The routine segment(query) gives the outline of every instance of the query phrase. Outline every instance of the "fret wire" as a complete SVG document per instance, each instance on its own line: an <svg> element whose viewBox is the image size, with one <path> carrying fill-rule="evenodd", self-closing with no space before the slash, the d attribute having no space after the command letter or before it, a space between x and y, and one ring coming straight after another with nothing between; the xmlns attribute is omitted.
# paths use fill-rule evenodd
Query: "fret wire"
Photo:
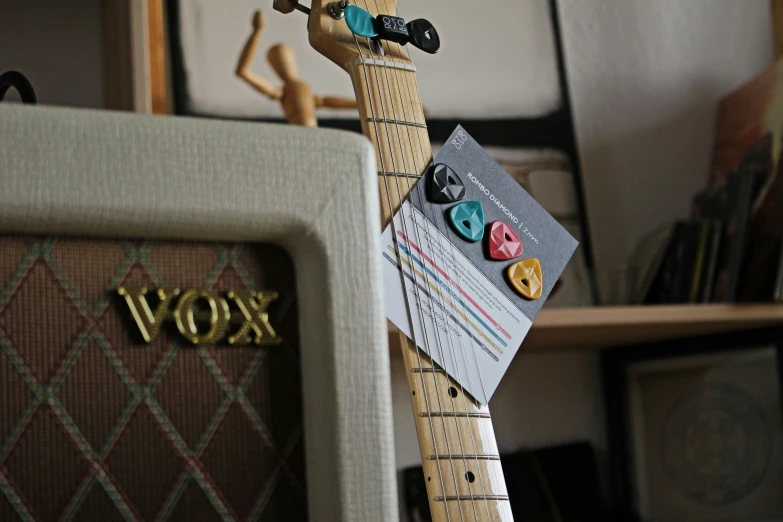
<svg viewBox="0 0 783 522"><path fill-rule="evenodd" d="M412 368L411 371L413 373L446 373L444 369L438 368Z"/></svg>
<svg viewBox="0 0 783 522"><path fill-rule="evenodd" d="M458 495L456 496L443 496L435 497L435 501L441 502L448 501L478 500L509 501L509 497L505 495Z"/></svg>
<svg viewBox="0 0 783 522"><path fill-rule="evenodd" d="M403 70L411 72L416 72L417 70L415 66L408 64L404 64L386 60L372 59L361 58L356 60L355 64L365 66L369 65L374 67L388 69L394 69Z"/></svg>
<svg viewBox="0 0 783 522"><path fill-rule="evenodd" d="M384 123L388 123L398 125L408 126L425 129L427 128L426 124L421 123L396 120L377 118L367 118L367 122Z"/></svg>
<svg viewBox="0 0 783 522"><path fill-rule="evenodd" d="M500 455L431 455L427 456L428 460L473 460L496 461L500 461Z"/></svg>
<svg viewBox="0 0 783 522"><path fill-rule="evenodd" d="M419 414L421 417L425 417L448 418L491 418L490 413L460 412L422 412Z"/></svg>
<svg viewBox="0 0 783 522"><path fill-rule="evenodd" d="M386 172L380 171L378 173L379 176L384 176L401 177L413 179L419 179L423 176L409 173L390 172Z"/></svg>

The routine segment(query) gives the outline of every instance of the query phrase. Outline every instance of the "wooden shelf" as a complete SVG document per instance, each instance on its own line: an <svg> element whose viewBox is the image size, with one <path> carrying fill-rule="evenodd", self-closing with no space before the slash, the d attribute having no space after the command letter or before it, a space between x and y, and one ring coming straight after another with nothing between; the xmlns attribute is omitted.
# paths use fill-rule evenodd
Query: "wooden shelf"
<svg viewBox="0 0 783 522"><path fill-rule="evenodd" d="M768 304L764 305L697 305L602 307L544 310L538 316L531 331L521 347L524 352L592 350L616 346L659 341L779 325L783 327L783 305Z"/></svg>

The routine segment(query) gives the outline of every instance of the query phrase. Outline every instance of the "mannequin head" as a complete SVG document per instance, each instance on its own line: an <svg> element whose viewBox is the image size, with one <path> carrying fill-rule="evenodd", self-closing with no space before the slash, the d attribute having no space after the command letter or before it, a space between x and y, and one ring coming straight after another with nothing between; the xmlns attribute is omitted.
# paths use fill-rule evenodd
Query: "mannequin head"
<svg viewBox="0 0 783 522"><path fill-rule="evenodd" d="M270 48L267 54L267 58L270 65L281 80L285 82L298 80L298 70L295 53L290 45L284 43L278 44Z"/></svg>

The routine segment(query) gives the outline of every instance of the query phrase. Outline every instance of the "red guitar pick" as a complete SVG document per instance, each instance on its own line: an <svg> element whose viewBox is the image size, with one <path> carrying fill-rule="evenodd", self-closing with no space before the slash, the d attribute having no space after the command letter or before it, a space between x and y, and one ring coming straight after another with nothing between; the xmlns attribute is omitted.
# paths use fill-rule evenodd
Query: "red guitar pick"
<svg viewBox="0 0 783 522"><path fill-rule="evenodd" d="M489 253L491 258L497 260L508 260L516 258L522 254L523 248L520 240L514 231L508 225L501 221L494 221L491 226L489 244Z"/></svg>

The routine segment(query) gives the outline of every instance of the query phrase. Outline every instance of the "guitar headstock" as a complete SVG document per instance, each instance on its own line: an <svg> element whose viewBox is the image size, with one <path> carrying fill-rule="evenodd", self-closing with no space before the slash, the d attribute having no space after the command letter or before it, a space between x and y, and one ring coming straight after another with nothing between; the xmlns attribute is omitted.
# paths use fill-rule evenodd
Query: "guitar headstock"
<svg viewBox="0 0 783 522"><path fill-rule="evenodd" d="M304 7L296 0L274 0L274 9L284 13L289 13L298 10L308 13L308 30L310 43L315 50L342 68L347 70L361 58L379 58L379 50L383 48L383 56L399 63L411 63L408 54L400 45L389 42L382 42L371 49L371 40L355 35L341 16L346 6L353 5L365 10L375 17L380 14L396 15L397 0L312 0L311 8Z"/></svg>

